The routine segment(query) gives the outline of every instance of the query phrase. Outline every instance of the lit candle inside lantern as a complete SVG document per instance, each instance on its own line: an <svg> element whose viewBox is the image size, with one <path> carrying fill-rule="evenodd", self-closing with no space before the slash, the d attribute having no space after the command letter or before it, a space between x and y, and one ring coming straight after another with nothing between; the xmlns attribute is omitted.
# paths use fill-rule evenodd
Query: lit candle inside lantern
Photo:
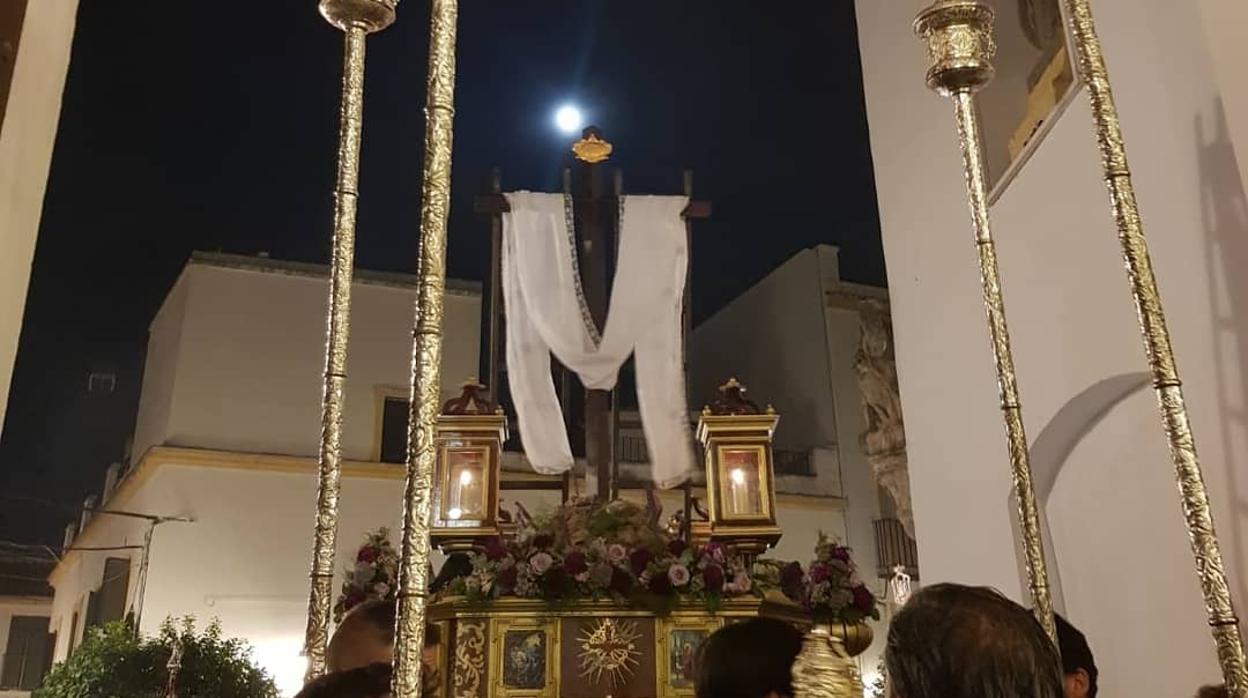
<svg viewBox="0 0 1248 698"><path fill-rule="evenodd" d="M460 471L457 484L452 490L447 515L449 519L456 520L462 518L465 512L465 505L464 500L466 492L471 486L473 481L472 471L466 468ZM471 510L475 510L470 501L467 508Z"/></svg>
<svg viewBox="0 0 1248 698"><path fill-rule="evenodd" d="M730 493L733 513L738 514L745 513L748 509L748 495L746 483L746 474L742 468L737 467L730 470Z"/></svg>

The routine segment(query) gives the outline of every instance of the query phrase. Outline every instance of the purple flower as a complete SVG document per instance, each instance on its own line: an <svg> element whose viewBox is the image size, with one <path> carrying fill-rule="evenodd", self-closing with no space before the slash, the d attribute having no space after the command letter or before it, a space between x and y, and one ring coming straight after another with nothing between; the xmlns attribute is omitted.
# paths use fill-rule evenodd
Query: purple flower
<svg viewBox="0 0 1248 698"><path fill-rule="evenodd" d="M719 543L709 543L703 550L704 556L709 557L717 563L722 564L726 561L726 554L724 546Z"/></svg>
<svg viewBox="0 0 1248 698"><path fill-rule="evenodd" d="M638 548L632 552L629 556L630 565L632 570L635 575L640 575L644 572L650 561L652 556L650 551L645 548Z"/></svg>
<svg viewBox="0 0 1248 698"><path fill-rule="evenodd" d="M633 583L633 579L628 573L621 569L617 568L613 568L609 588L613 592L622 595L626 594L631 590Z"/></svg>
<svg viewBox="0 0 1248 698"><path fill-rule="evenodd" d="M832 559L846 562L850 562L850 552L848 548L840 546L833 546L830 555Z"/></svg>
<svg viewBox="0 0 1248 698"><path fill-rule="evenodd" d="M574 551L567 554L564 560L563 568L569 575L577 576L587 572L588 568L586 558L584 553L579 551Z"/></svg>
<svg viewBox="0 0 1248 698"><path fill-rule="evenodd" d="M718 592L723 588L725 581L724 569L717 564L709 564L703 571L703 580L707 590L713 593Z"/></svg>
<svg viewBox="0 0 1248 698"><path fill-rule="evenodd" d="M484 546L484 553L487 559L491 561L498 561L507 556L507 548L503 541L500 537L493 537L485 541Z"/></svg>
<svg viewBox="0 0 1248 698"><path fill-rule="evenodd" d="M607 555L610 560L615 563L623 562L627 557L627 552L623 545L618 544L611 544L607 550Z"/></svg>
<svg viewBox="0 0 1248 698"><path fill-rule="evenodd" d="M673 539L668 544L668 552L674 557L679 558L684 553L688 546L682 539Z"/></svg>
<svg viewBox="0 0 1248 698"><path fill-rule="evenodd" d="M518 573L516 567L512 566L499 570L494 581L501 593L509 593L513 591L515 587Z"/></svg>
<svg viewBox="0 0 1248 698"><path fill-rule="evenodd" d="M874 597L865 585L860 585L852 589L853 599L852 604L864 613L870 613L874 607L875 603Z"/></svg>
<svg viewBox="0 0 1248 698"><path fill-rule="evenodd" d="M676 587L683 587L689 583L691 576L690 571L684 565L678 564L673 564L668 571L668 577L672 585Z"/></svg>
<svg viewBox="0 0 1248 698"><path fill-rule="evenodd" d="M826 581L829 575L828 569L826 565L817 563L810 567L810 578L811 582L817 584Z"/></svg>
<svg viewBox="0 0 1248 698"><path fill-rule="evenodd" d="M666 596L670 594L672 590L672 582L670 578L670 570L668 575L660 574L654 576L649 583L648 588L651 593L657 596Z"/></svg>
<svg viewBox="0 0 1248 698"><path fill-rule="evenodd" d="M377 559L379 552L377 548L370 546L365 546L360 549L357 556L357 562L370 563L374 562Z"/></svg>
<svg viewBox="0 0 1248 698"><path fill-rule="evenodd" d="M553 558L549 553L543 552L537 552L530 559L530 564L535 574L540 576L550 569L553 564Z"/></svg>

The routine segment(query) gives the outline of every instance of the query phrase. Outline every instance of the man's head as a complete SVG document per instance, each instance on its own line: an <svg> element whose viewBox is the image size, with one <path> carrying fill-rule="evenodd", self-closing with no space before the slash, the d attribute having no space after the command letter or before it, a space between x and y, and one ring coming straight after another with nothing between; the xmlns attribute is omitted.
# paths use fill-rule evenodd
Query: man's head
<svg viewBox="0 0 1248 698"><path fill-rule="evenodd" d="M332 673L323 676L308 684L297 694L295 698L390 698L391 679L392 671L389 663L378 663L370 665Z"/></svg>
<svg viewBox="0 0 1248 698"><path fill-rule="evenodd" d="M1081 632L1059 615L1055 615L1056 628L1064 675L1065 698L1095 698L1097 694L1097 683L1098 673L1092 653L1085 637Z"/></svg>
<svg viewBox="0 0 1248 698"><path fill-rule="evenodd" d="M394 651L396 608L395 603L376 600L363 603L349 611L333 634L327 649L327 667L330 672L338 672L368 666L375 663L391 663ZM426 625L424 644L424 658L426 666L432 669L436 661L436 647L440 641L438 626Z"/></svg>
<svg viewBox="0 0 1248 698"><path fill-rule="evenodd" d="M381 601L369 601L356 606L344 618L335 631L329 643L327 653L327 663L329 672L339 672L368 666L375 663L388 663L392 661L395 626L395 604Z"/></svg>
<svg viewBox="0 0 1248 698"><path fill-rule="evenodd" d="M710 636L701 648L698 661L696 691L696 698L784 698L793 695L791 667L801 649L802 636L794 627L782 621L766 618L757 618L726 626Z"/></svg>
<svg viewBox="0 0 1248 698"><path fill-rule="evenodd" d="M1061 667L1057 652L1033 614L991 589L941 583L924 589L914 595L892 621L888 635L885 658L892 696L899 698L1063 698Z"/></svg>

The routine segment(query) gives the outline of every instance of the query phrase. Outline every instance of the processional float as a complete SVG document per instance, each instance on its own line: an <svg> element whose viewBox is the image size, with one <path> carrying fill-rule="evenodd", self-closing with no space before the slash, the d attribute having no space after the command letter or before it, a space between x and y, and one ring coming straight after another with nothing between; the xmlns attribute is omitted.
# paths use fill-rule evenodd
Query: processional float
<svg viewBox="0 0 1248 698"><path fill-rule="evenodd" d="M437 457L446 227L449 204L457 0L432 0L416 319L413 337L409 437L396 640L394 694L399 698L420 696L421 651L425 627L430 525ZM1088 0L1062 0L1077 52L1079 73L1088 88L1106 182L1176 473L1204 600L1227 687L1236 698L1248 698L1248 674L1238 622L1234 612L1167 329L1130 178L1121 131ZM928 43L932 66L928 73L928 86L953 98L964 167L1021 527L1030 593L1041 624L1053 636L1052 612L1025 436L989 220L982 148L972 94L992 78L992 10L983 0L939 0L918 16L914 28ZM324 378L319 486L306 645L310 677L324 670L337 513L341 429L360 136L365 36L392 23L398 0L320 0L321 13L346 35L326 366ZM841 672L843 655L809 642L795 668L795 685L802 696L848 696L859 687ZM438 611L442 622L472 621L452 605ZM532 618L537 609L515 607L507 612L514 618ZM599 637L599 647L609 651L612 640Z"/></svg>

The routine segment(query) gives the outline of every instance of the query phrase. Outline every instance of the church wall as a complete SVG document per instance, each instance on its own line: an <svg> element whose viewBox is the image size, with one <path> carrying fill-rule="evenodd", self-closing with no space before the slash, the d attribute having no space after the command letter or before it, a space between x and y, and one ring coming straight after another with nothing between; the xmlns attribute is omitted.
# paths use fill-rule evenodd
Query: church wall
<svg viewBox="0 0 1248 698"><path fill-rule="evenodd" d="M192 264L187 273L190 287L165 444L295 455L314 455L318 450L321 378L324 360L326 279L314 277ZM358 282L353 286L353 309L343 441L343 457L358 460L373 460L378 428L379 392L406 395L410 368L410 341L415 293L414 288ZM447 292L443 376L444 392L456 391L465 378L476 374L479 342L479 296L461 292Z"/></svg>
<svg viewBox="0 0 1248 698"><path fill-rule="evenodd" d="M27 3L14 69L0 129L0 429L3 425L12 371L20 333L28 283L62 99L76 17L78 0L38 0Z"/></svg>
<svg viewBox="0 0 1248 698"><path fill-rule="evenodd" d="M1022 599L1010 519L1008 470L950 102L925 91L922 80L927 58L909 27L919 3L858 2L860 38L907 436L923 583L949 580L992 585ZM1244 195L1232 142L1219 125L1219 96L1194 1L1143 0L1133 3L1094 3L1149 237L1236 599L1242 609L1246 578L1242 499L1248 491L1241 473L1247 442L1243 418L1247 281L1240 272L1248 261ZM1062 461L1047 511L1067 612L1089 634L1108 694L1187 695L1217 675L1156 408L1147 390L1124 401L1104 417L1071 428L1076 447ZM1086 95L1080 94L992 209L1027 429L1033 440L1074 397L1100 381L1146 369L1099 167Z"/></svg>

